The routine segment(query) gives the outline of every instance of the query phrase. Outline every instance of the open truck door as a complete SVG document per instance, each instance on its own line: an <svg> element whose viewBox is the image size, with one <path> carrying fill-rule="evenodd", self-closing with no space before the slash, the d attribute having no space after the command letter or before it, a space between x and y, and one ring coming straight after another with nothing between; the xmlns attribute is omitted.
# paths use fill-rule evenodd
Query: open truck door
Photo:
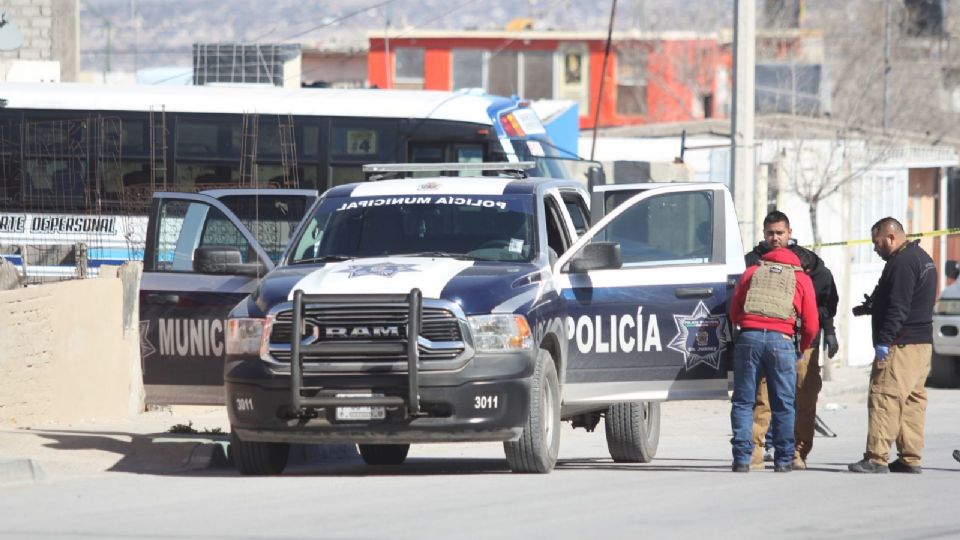
<svg viewBox="0 0 960 540"><path fill-rule="evenodd" d="M225 323L228 312L255 288L261 277L271 270L285 249L293 230L316 198L316 192L307 190L222 190L197 194L155 193L150 211L144 260L144 272L140 288L140 330L143 373L147 404L222 404L224 400L223 379Z"/></svg>
<svg viewBox="0 0 960 540"><path fill-rule="evenodd" d="M726 314L735 284L744 267L739 229L731 197L723 184L679 184L643 189L608 212L559 258L552 271L566 314L566 329L570 352L563 398L565 407L583 407L624 402L727 398L733 333Z"/></svg>

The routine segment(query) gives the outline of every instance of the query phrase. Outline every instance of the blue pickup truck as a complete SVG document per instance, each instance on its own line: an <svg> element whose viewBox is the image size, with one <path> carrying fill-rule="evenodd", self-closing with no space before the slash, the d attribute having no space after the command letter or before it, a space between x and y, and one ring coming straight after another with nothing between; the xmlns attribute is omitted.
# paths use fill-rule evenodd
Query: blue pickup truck
<svg viewBox="0 0 960 540"><path fill-rule="evenodd" d="M256 282L226 317L223 374L234 462L243 474L278 474L284 470L290 443L356 443L364 460L371 465L402 464L411 444L446 441L503 441L508 467L517 472L549 473L557 459L561 420L592 432L603 419L609 453L616 462L647 462L654 458L659 440L659 401L681 399L727 399L732 337L726 314L734 283L743 270L742 246L732 199L724 185L716 183L608 185L589 193L582 181L526 177L522 172L501 171L500 176L464 176L422 176L348 184L328 190L311 206L273 269L264 276L251 268L238 248L213 244L193 248L193 270L227 280L240 269ZM158 222L152 242L163 236Z"/></svg>

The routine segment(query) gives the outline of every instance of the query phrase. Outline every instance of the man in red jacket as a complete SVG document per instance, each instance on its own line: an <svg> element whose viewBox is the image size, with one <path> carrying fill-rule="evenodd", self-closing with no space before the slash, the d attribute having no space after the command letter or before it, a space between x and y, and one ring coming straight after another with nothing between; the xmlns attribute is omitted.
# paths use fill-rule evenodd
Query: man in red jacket
<svg viewBox="0 0 960 540"><path fill-rule="evenodd" d="M796 363L801 357L800 351L808 349L819 330L818 313L814 289L810 278L803 272L799 258L787 248L776 248L763 255L759 265L747 268L736 287L730 309L730 321L741 328L734 348L734 389L731 409L733 472L749 472L753 448L753 416L758 380L762 371L766 375L770 402L772 410L775 472L791 472L795 446L794 428L795 414ZM799 352L793 341L797 319L800 323Z"/></svg>

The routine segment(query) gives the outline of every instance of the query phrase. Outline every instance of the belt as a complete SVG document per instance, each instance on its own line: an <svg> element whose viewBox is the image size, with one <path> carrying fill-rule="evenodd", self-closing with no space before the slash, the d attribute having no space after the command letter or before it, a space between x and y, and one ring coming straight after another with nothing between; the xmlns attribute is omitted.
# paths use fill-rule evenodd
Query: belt
<svg viewBox="0 0 960 540"><path fill-rule="evenodd" d="M787 333L770 329L745 328L740 330L740 333L757 332L762 332L775 333L787 336L792 336L792 334L787 334Z"/></svg>

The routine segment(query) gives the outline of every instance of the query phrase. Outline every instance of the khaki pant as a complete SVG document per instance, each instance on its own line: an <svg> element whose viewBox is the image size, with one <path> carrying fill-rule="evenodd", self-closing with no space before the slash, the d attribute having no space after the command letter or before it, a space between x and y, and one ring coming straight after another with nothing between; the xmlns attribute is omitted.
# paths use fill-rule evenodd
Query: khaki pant
<svg viewBox="0 0 960 540"><path fill-rule="evenodd" d="M812 448L815 428L817 398L822 386L819 362L819 348L808 348L796 365L797 377L796 396L795 445L795 456L805 460ZM765 441L765 437L771 421L771 411L767 392L766 377L762 375L758 388L754 413L753 435L755 446L753 455L751 460L752 464L762 464Z"/></svg>
<svg viewBox="0 0 960 540"><path fill-rule="evenodd" d="M895 441L900 460L907 465L916 467L921 465L921 454L924 443L924 428L927 397L924 384L930 368L932 344L910 344L902 346L892 346L885 361L881 363L874 362L871 373L868 400L868 428L865 458L880 464L887 465L890 446Z"/></svg>

